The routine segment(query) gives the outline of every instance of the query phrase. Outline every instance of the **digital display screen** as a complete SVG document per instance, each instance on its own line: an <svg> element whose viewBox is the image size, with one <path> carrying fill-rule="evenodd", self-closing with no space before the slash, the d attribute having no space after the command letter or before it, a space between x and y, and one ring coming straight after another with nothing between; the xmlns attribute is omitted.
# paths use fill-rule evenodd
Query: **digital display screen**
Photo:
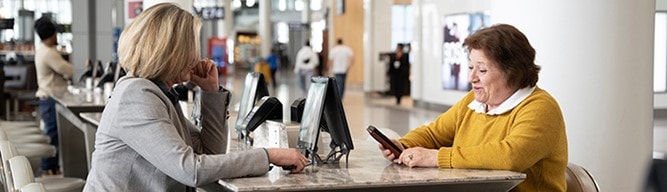
<svg viewBox="0 0 667 192"><path fill-rule="evenodd" d="M318 82L314 80L315 78L310 82L312 82L307 95L300 129L299 136L297 144L297 148L304 150L313 150L317 144L318 135L320 126L321 115L323 110L326 90L327 86L327 82Z"/></svg>

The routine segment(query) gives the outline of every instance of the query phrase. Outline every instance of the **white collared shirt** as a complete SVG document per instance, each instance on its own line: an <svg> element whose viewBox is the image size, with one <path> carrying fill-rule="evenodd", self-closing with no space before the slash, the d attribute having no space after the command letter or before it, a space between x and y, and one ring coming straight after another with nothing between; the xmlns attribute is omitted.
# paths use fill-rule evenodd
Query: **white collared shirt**
<svg viewBox="0 0 667 192"><path fill-rule="evenodd" d="M500 115L511 110L515 107L522 101L526 98L535 90L536 86L531 87L519 89L511 96L502 103L497 107L487 112L486 113L487 104L483 103L474 100L467 106L472 110L478 113L485 113L488 115Z"/></svg>

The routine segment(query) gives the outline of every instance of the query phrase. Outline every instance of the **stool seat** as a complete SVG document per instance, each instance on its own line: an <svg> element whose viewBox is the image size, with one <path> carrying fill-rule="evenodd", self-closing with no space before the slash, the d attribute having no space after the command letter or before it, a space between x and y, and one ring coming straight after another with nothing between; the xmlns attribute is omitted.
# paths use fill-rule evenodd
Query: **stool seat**
<svg viewBox="0 0 667 192"><path fill-rule="evenodd" d="M20 191L23 192L47 192L47 191L41 183L32 182L34 183L30 183L20 188Z"/></svg>
<svg viewBox="0 0 667 192"><path fill-rule="evenodd" d="M79 178L67 177L49 176L47 177L39 177L35 178L35 181L43 184L47 191L52 192L72 192L76 191L78 192L82 191L85 184L84 180Z"/></svg>
<svg viewBox="0 0 667 192"><path fill-rule="evenodd" d="M48 136L41 134L26 134L28 135L23 135L11 136L8 140L15 144L32 143L39 143L48 144L50 143L50 139Z"/></svg>

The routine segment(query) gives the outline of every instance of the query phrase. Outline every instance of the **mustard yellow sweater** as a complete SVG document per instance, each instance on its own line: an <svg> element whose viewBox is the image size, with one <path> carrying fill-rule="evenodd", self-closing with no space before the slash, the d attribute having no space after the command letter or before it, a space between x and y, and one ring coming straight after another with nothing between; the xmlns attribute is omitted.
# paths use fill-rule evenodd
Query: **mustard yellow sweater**
<svg viewBox="0 0 667 192"><path fill-rule="evenodd" d="M433 149L438 149L438 167L443 168L461 168L510 170L527 174L527 178L512 191L518 191L535 192L540 191L551 192L566 191L566 185L565 172L568 160L567 142L564 121L558 104L552 96L545 91L537 87L532 93L511 110L500 115L489 115L475 112L466 106L474 99L474 93L470 92L460 101L430 124L414 129L399 140L406 147L421 147Z"/></svg>

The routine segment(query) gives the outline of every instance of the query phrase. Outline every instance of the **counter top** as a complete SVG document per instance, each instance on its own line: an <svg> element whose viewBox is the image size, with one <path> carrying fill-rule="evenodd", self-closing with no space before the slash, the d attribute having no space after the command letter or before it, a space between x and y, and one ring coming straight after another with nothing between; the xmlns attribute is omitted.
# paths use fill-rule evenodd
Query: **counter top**
<svg viewBox="0 0 667 192"><path fill-rule="evenodd" d="M403 188L424 191L434 190L439 191L447 190L458 191L506 191L517 185L526 178L526 174L509 171L499 170L455 169L425 168L409 168L403 165L394 164L383 158L375 143L361 140L355 143L356 149L351 152L348 165L345 164L344 159L338 165L325 164L308 166L302 173L292 174L279 168L274 168L268 173L262 176L219 180L219 184L229 190L236 191L293 191L332 190L378 190L378 191Z"/></svg>

